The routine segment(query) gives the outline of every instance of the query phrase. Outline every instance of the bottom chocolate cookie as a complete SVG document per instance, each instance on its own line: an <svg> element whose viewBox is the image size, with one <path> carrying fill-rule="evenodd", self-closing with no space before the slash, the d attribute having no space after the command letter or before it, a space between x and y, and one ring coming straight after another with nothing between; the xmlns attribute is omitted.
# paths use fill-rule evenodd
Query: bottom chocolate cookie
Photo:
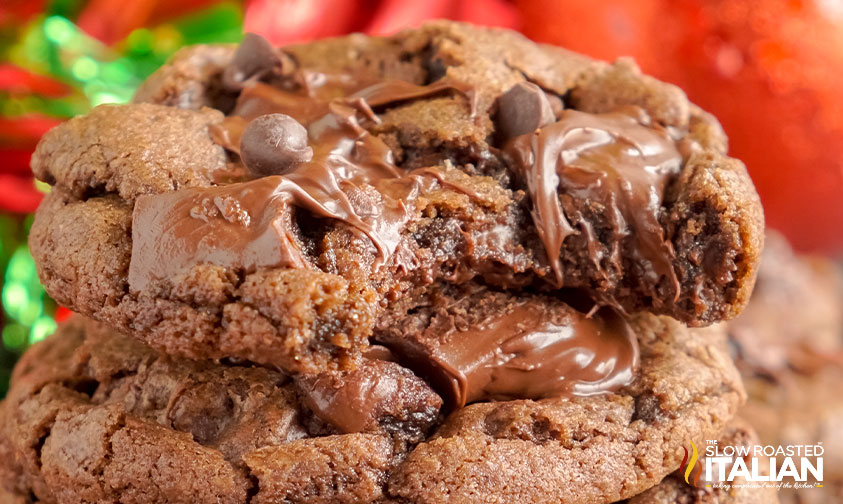
<svg viewBox="0 0 843 504"><path fill-rule="evenodd" d="M744 393L719 329L689 330L667 318L640 316L630 319L640 347L640 365L631 384L616 392L588 397L474 403L449 413L438 395L424 380L392 361L372 360L353 372L293 380L273 370L234 363L197 362L160 355L130 338L78 317L63 325L57 334L27 351L14 373L10 392L0 411L0 469L4 486L23 502L147 503L408 502L560 502L607 503L632 497L652 487L681 464L683 444L715 437L736 412Z"/></svg>

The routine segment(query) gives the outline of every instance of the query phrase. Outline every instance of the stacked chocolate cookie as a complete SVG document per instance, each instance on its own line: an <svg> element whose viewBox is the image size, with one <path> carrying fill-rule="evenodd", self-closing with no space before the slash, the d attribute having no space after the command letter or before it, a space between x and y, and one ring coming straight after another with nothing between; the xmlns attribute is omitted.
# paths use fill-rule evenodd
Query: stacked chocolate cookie
<svg viewBox="0 0 843 504"><path fill-rule="evenodd" d="M771 493L718 493L663 479L680 466L683 446L719 437L751 443L748 428L730 424L745 396L722 327L709 325L738 315L751 294L763 239L763 212L743 164L726 156L726 138L713 118L689 103L680 89L641 74L629 60L608 64L531 42L514 33L441 22L382 39L357 35L278 49L250 34L239 47L203 46L185 49L143 84L131 105L100 107L47 133L32 160L34 173L53 187L37 213L29 244L50 295L82 314L25 355L2 410L3 477L8 490L28 502L580 502L773 501Z"/></svg>

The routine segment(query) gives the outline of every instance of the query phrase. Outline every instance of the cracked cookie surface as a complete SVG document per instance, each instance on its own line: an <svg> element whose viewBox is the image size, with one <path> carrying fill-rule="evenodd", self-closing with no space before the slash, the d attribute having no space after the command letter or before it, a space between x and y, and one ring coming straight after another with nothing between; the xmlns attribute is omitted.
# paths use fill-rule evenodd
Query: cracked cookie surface
<svg viewBox="0 0 843 504"><path fill-rule="evenodd" d="M683 441L713 438L733 416L743 398L743 388L727 353L723 333L716 328L688 329L667 318L641 314L630 321L641 346L641 369L632 383L614 393L588 397L475 403L448 414L440 398L423 380L398 364L372 356L356 371L332 371L320 378L291 378L273 370L243 364L199 362L159 354L142 343L78 316L61 326L57 334L27 351L14 373L11 390L0 409L0 467L4 486L26 502L418 502L559 502L607 503L630 497L652 487L680 465ZM392 392L377 395L370 414L355 419L326 415L314 407L320 386L354 406L361 385L374 379Z"/></svg>

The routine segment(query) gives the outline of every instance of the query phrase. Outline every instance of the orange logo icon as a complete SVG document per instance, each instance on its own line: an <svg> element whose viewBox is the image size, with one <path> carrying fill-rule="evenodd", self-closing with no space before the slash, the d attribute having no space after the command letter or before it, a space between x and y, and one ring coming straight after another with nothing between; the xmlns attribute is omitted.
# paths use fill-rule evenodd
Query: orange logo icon
<svg viewBox="0 0 843 504"><path fill-rule="evenodd" d="M699 455L697 448L693 442L689 442L692 449L689 461L689 453L687 448L683 447L684 453L683 459L680 465L680 469L683 473L685 482L691 485L696 486L702 471L702 465L696 467ZM693 480L689 480L689 479L695 468L697 469L696 474L693 478Z"/></svg>

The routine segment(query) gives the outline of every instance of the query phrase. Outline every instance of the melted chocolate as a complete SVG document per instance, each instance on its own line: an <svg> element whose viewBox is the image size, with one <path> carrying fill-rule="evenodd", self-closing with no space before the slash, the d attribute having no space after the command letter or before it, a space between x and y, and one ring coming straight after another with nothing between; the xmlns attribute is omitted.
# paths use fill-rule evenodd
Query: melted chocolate
<svg viewBox="0 0 843 504"><path fill-rule="evenodd" d="M505 148L520 175L525 181L533 202L532 216L559 286L564 282L560 254L565 238L580 232L586 236L591 260L601 270L605 260L620 273L622 266L622 252L629 253L637 263L643 265L649 281L655 285L661 277L666 277L678 296L679 290L678 280L672 265L674 254L671 245L665 241L663 229L659 221L665 187L681 168L682 158L675 144L665 131L649 126L649 119L641 109L596 115L572 110L563 110L558 121L533 132L514 138ZM611 243L619 244L629 239L634 246L622 251L617 245L604 256L593 224L582 214L584 208L603 215L611 227Z"/></svg>
<svg viewBox="0 0 843 504"><path fill-rule="evenodd" d="M285 266L294 267L307 267L307 263L301 251L292 229L291 214L285 210L292 204L305 208L317 215L322 215L322 206L297 186L282 176L270 176L244 183L208 188L192 188L150 196L139 197L136 202L133 217L133 246L128 281L133 289L144 290L153 280L171 278L199 264L236 266L251 272L261 267Z"/></svg>
<svg viewBox="0 0 843 504"><path fill-rule="evenodd" d="M344 433L361 432L375 430L381 421L388 421L420 424L415 427L426 427L433 423L443 401L419 378L397 364L368 357L355 371L328 372L313 376L303 375L294 378L302 402L317 418Z"/></svg>
<svg viewBox="0 0 843 504"><path fill-rule="evenodd" d="M564 305L547 300L523 300L509 305L495 307L479 322L466 326L450 317L434 317L424 334L418 337L399 336L385 341L406 364L428 378L443 397L447 397L452 407L461 407L468 403L485 400L538 399L551 397L586 396L610 392L630 383L638 364L639 355L636 336L624 318L608 308L601 309L591 318Z"/></svg>
<svg viewBox="0 0 843 504"><path fill-rule="evenodd" d="M395 165L392 152L379 138L368 133L359 122L380 120L371 108L451 91L467 93L464 88L442 81L426 86L399 81L388 81L375 84L360 83L346 76L311 75L303 75L303 90L288 91L257 82L243 89L233 114L211 130L214 139L227 149L239 154L244 129L252 121L270 114L286 114L306 127L313 153L311 161L299 163L296 170L287 174L210 188L194 188L138 198L133 215L133 259L130 264L129 283L133 290L142 290L156 280L169 278L195 265L206 263L252 271L260 267L306 267L307 263L290 225L292 207L305 209L317 217L341 220L366 234L375 245L379 263L383 263L397 247L402 227L414 210L413 201L433 179L428 171L405 172ZM232 223L218 213L194 212L194 208L212 208L217 200L230 202L248 216L248 222ZM366 197L364 186L376 187L381 198ZM402 183L384 184L400 178Z"/></svg>
<svg viewBox="0 0 843 504"><path fill-rule="evenodd" d="M373 82L350 75L299 71L289 76L286 87L247 80L232 114L210 130L214 139L230 151L239 154L244 130L257 119L280 113L303 125L307 133L307 153L281 165L295 166L292 172L265 181L236 183L217 188L192 189L138 198L133 218L133 258L129 272L130 286L135 291L201 262L249 270L259 267L307 266L300 246L289 225L293 208L303 208L318 217L341 220L371 238L376 254L376 266L383 264L397 248L403 226L415 211L414 201L437 176L429 169L409 173L396 166L389 147L360 124L380 121L375 110L387 105L453 91L473 98L474 91L442 79L425 87L402 81ZM678 294L678 281L671 265L673 253L657 220L667 179L678 171L682 160L666 132L650 127L639 109L637 118L625 113L594 115L565 109L556 123L544 92L532 84L517 86L501 97L499 123L513 115L518 130L540 128L512 139L505 147L517 170L526 181L534 206L532 214L559 286L564 278L559 258L564 238L579 232L586 234L591 259L600 269L606 263L621 270L621 248L616 245L605 255L592 224L580 213L584 205L604 215L611 225L614 244L631 237L630 253L655 285L660 277L668 277ZM196 219L191 209L218 198L243 207L256 228L249 224L234 226L223 218ZM264 202L244 202L240 196L253 194L272 199ZM252 173L275 169L268 160L261 159L261 168ZM204 249L235 244L225 252ZM242 168L231 173L250 174ZM260 237L260 243L243 243Z"/></svg>
<svg viewBox="0 0 843 504"><path fill-rule="evenodd" d="M298 379L297 383L304 403L312 413L325 422L335 427L342 433L362 432L376 424L380 411L389 409L388 405L395 401L399 392L398 383L394 376L385 373L373 372L366 366L357 371L338 375L325 374L314 377L303 377Z"/></svg>

